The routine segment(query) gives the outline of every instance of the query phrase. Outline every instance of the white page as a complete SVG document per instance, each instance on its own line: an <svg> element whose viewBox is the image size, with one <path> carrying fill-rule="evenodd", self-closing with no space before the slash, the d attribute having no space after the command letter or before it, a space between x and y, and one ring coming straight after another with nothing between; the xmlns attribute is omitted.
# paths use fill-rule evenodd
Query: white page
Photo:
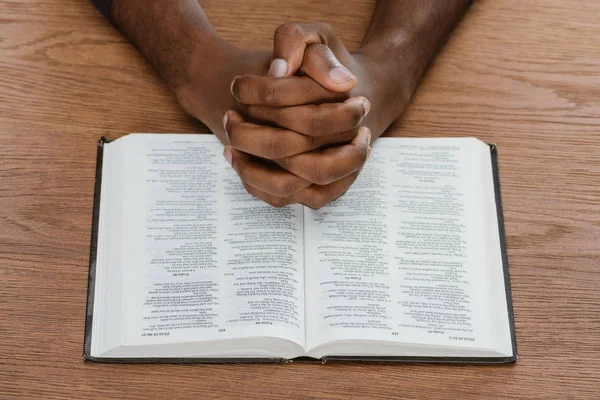
<svg viewBox="0 0 600 400"><path fill-rule="evenodd" d="M493 348L486 271L488 261L485 257L485 214L481 193L481 153L486 145L474 139L412 139L382 138L374 144L373 153L358 180L343 197L318 211L305 209L305 249L307 313L307 348L311 349L324 343L337 340L380 340L419 344L479 348Z"/></svg>
<svg viewBox="0 0 600 400"><path fill-rule="evenodd" d="M247 194L235 173L222 157L223 147L213 135L129 135L110 145L125 146L125 205L126 257L124 265L123 325L126 346L256 337L279 337L305 346L304 329L302 209L299 205L276 210Z"/></svg>

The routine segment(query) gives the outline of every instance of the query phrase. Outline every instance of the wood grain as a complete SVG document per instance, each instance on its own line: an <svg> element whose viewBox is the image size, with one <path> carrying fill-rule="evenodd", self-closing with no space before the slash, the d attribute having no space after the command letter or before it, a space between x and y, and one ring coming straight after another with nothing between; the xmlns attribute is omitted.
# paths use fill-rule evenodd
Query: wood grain
<svg viewBox="0 0 600 400"><path fill-rule="evenodd" d="M498 145L520 360L516 365L499 367L364 364L236 366L108 365L85 363L81 360L87 278L96 139L102 135L114 138L129 132L207 132L205 127L186 116L163 84L131 46L84 0L0 0L0 398L222 398L239 396L272 399L283 397L341 399L352 398L529 399L538 398L585 399L600 398L600 45L600 3L596 0L494 0L477 0L428 73L407 112L388 132L396 136L475 136ZM270 48L273 29L282 22L327 20L351 49L358 48L375 2L358 0L312 1L261 1L207 0L201 2L220 34L240 45L255 48Z"/></svg>

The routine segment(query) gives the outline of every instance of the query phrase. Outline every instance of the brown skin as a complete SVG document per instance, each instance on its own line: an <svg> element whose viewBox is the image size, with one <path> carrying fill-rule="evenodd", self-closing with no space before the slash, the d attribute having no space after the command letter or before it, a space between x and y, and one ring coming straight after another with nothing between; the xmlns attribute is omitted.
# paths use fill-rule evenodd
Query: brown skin
<svg viewBox="0 0 600 400"><path fill-rule="evenodd" d="M318 209L343 194L356 179L370 153L370 145L405 109L427 67L468 6L469 0L379 0L360 50L350 54L328 24L283 24L275 31L274 52L240 49L225 41L215 32L196 0L114 0L111 12L112 19L139 49L169 85L186 111L207 125L226 146L224 154L241 178L248 192L274 206L300 203Z"/></svg>

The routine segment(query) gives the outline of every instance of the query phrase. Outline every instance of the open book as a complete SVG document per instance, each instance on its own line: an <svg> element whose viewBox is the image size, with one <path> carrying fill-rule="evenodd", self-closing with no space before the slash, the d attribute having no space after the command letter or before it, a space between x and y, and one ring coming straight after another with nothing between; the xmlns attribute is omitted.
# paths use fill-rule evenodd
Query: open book
<svg viewBox="0 0 600 400"><path fill-rule="evenodd" d="M297 205L276 209L249 195L222 155L223 145L212 135L132 134L111 142L99 141L84 359L109 362L279 362L308 357L324 361L332 359L493 363L512 362L517 359L495 150L474 138L448 139L381 138L374 143L372 155L355 184L341 198L317 211Z"/></svg>

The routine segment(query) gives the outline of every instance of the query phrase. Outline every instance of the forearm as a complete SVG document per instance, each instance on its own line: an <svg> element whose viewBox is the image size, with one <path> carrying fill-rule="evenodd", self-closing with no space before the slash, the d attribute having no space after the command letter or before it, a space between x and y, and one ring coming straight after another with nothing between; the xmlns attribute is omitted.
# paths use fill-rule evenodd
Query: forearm
<svg viewBox="0 0 600 400"><path fill-rule="evenodd" d="M472 1L468 0L379 0L377 4L368 30L361 47L360 52L382 64L389 65L404 65L408 66L402 71L402 88L408 96L412 95L427 67L434 58L445 41Z"/></svg>
<svg viewBox="0 0 600 400"><path fill-rule="evenodd" d="M216 56L230 45L220 37L213 28L196 0L114 0L110 12L111 18L121 31L139 50L167 83L175 93L183 86L189 83L192 74L190 70L192 55L195 68L204 63L207 67L214 64Z"/></svg>

